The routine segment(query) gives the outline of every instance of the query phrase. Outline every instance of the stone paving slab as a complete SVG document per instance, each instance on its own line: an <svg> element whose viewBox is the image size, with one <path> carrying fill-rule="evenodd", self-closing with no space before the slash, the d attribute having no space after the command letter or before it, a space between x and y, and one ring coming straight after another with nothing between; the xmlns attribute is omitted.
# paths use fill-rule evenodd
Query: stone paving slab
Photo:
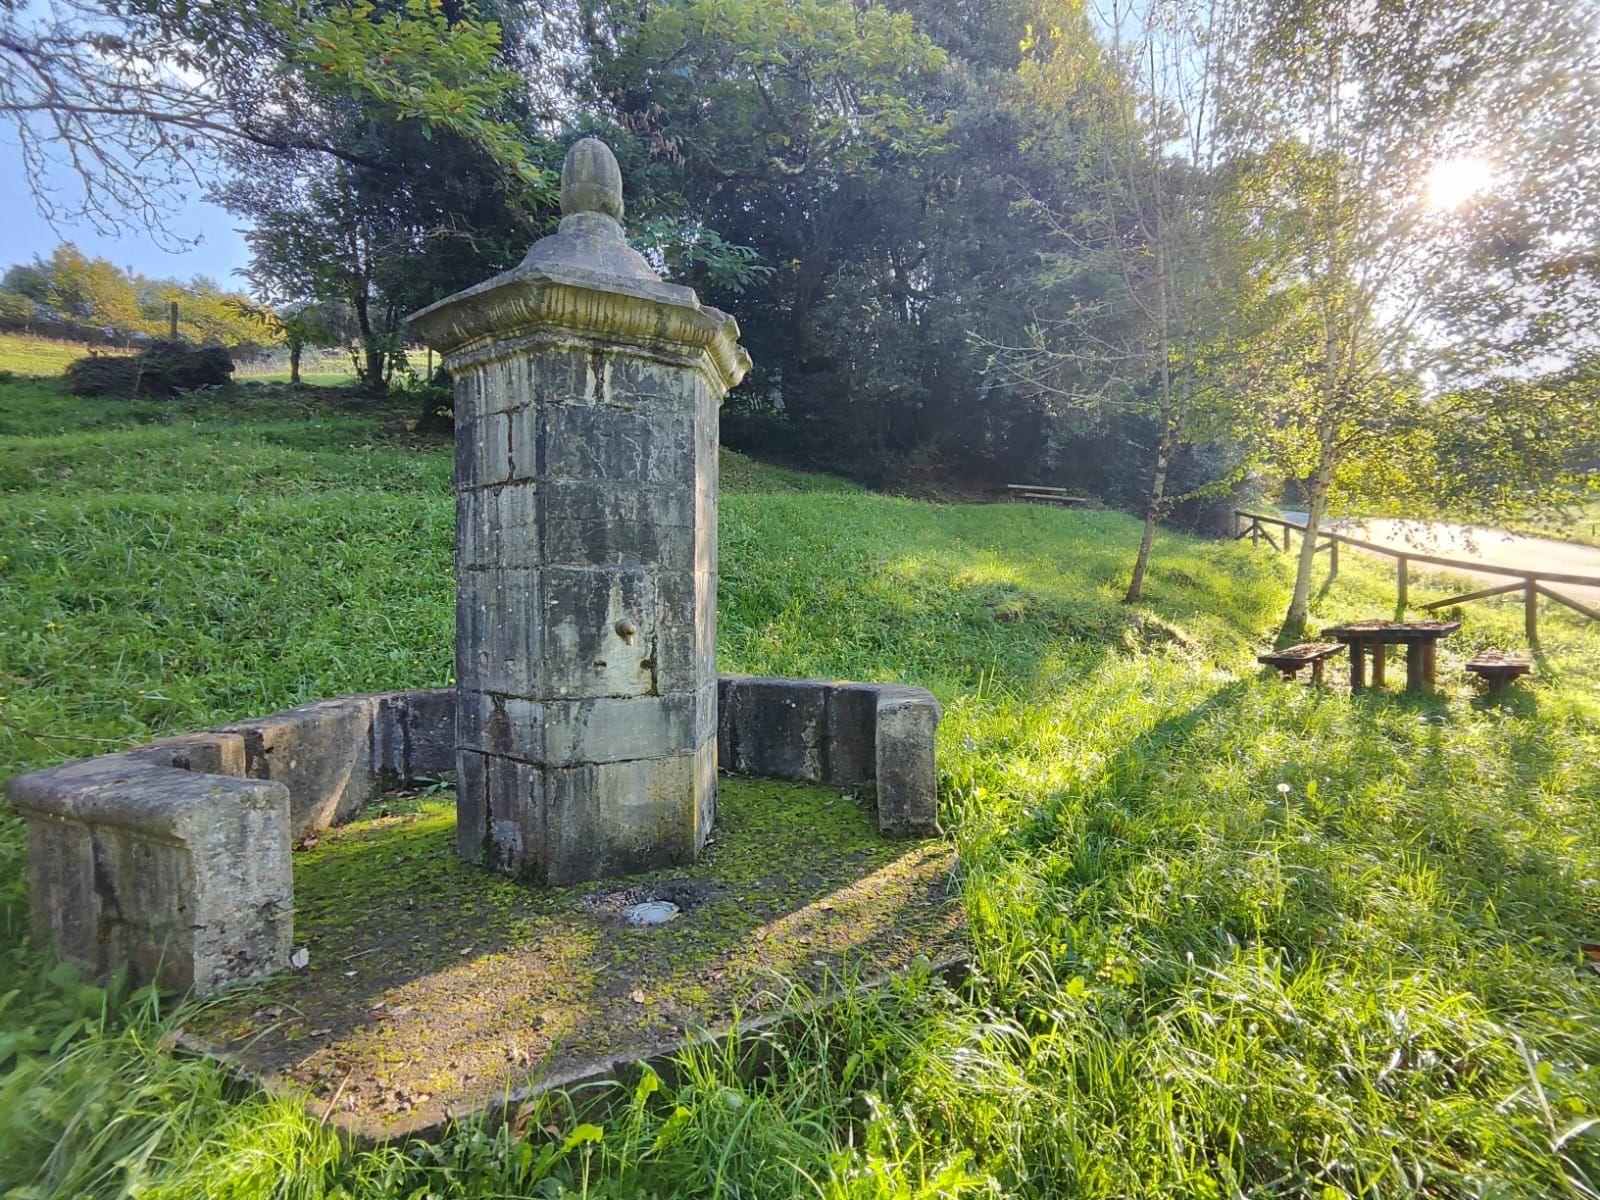
<svg viewBox="0 0 1600 1200"><path fill-rule="evenodd" d="M953 890L953 850L945 841L894 842L880 836L870 803L850 792L793 783L722 778L714 838L693 867L555 889L530 887L465 865L453 853L454 807L450 795L384 799L295 857L296 941L310 956L305 970L224 996L188 1024L186 1038L270 1087L302 1092L312 1112L362 1140L436 1132L448 1121L548 1087L611 1074L620 1063L655 1056L699 1035L772 1012L784 977L827 990L843 971L866 981L906 969L920 959L945 963L966 953L965 919ZM682 914L664 925L636 929L623 916L627 906L650 898L675 902Z"/></svg>

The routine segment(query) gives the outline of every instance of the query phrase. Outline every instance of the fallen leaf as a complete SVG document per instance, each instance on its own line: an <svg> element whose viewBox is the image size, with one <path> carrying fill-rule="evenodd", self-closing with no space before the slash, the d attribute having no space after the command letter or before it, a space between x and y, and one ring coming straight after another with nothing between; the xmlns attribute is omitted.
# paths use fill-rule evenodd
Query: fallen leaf
<svg viewBox="0 0 1600 1200"><path fill-rule="evenodd" d="M635 1003L642 1004L646 1003L647 997L641 988L635 988L630 994L630 999Z"/></svg>

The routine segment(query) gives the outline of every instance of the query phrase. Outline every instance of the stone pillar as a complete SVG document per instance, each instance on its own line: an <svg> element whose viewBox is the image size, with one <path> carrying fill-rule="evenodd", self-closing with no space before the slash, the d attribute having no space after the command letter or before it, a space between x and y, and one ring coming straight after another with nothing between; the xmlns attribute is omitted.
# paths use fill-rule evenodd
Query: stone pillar
<svg viewBox="0 0 1600 1200"><path fill-rule="evenodd" d="M416 313L409 321L455 375L458 849L463 857L501 872L555 885L691 862L703 845L714 815L717 762L715 628L719 404L750 367L731 316L700 304L692 289L664 283L623 237L620 169L605 144L588 137L574 144L563 167L560 231L537 242L518 267Z"/></svg>

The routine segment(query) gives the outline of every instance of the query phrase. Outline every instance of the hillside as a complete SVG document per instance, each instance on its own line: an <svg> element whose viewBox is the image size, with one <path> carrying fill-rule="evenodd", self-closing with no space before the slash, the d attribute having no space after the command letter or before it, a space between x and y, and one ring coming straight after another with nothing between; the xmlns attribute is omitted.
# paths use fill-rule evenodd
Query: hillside
<svg viewBox="0 0 1600 1200"><path fill-rule="evenodd" d="M1442 697L1358 696L1281 684L1253 666L1286 603L1289 558L1245 545L1160 538L1145 605L1118 604L1139 527L1124 514L913 502L724 455L719 638L723 670L920 682L942 698L941 787L974 936L975 981L961 997L917 979L814 1021L790 1053L804 1068L753 1081L708 1055L565 1153L533 1122L526 1155L507 1135L467 1134L447 1150L349 1155L301 1112L228 1089L218 1071L168 1055L148 1000L107 1007L28 946L21 830L0 812L0 975L0 1076L0 1194L81 1195L485 1195L588 1185L588 1195L737 1196L1547 1196L1600 1180L1600 992L1582 946L1600 939L1600 632L1551 612L1539 681L1505 705L1487 705L1462 681L1458 663L1478 646L1518 644L1515 605L1469 605L1465 630L1441 648ZM0 383L0 778L103 747L352 691L442 685L451 678L451 454L404 432L404 412L265 387L164 404L71 400L50 382ZM1314 606L1320 619L1383 615L1393 603L1383 566L1349 558ZM542 1123L564 1138L570 1117L554 1111Z"/></svg>

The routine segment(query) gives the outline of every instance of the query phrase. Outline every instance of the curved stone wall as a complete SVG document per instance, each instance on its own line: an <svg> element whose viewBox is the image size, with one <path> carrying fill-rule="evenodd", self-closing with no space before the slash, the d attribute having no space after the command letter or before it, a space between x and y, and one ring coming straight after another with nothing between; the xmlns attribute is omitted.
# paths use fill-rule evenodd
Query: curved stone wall
<svg viewBox="0 0 1600 1200"><path fill-rule="evenodd" d="M366 801L393 787L454 770L457 691L447 688L356 695L324 701L18 777L6 789L28 828L29 881L35 936L53 942L61 956L101 975L125 963L139 983L154 980L173 991L204 994L288 968L293 936L292 846L307 836L347 819ZM905 686L720 676L717 750L723 769L736 773L876 790L880 830L888 837L924 837L938 833L934 738L942 710L930 692Z"/></svg>

